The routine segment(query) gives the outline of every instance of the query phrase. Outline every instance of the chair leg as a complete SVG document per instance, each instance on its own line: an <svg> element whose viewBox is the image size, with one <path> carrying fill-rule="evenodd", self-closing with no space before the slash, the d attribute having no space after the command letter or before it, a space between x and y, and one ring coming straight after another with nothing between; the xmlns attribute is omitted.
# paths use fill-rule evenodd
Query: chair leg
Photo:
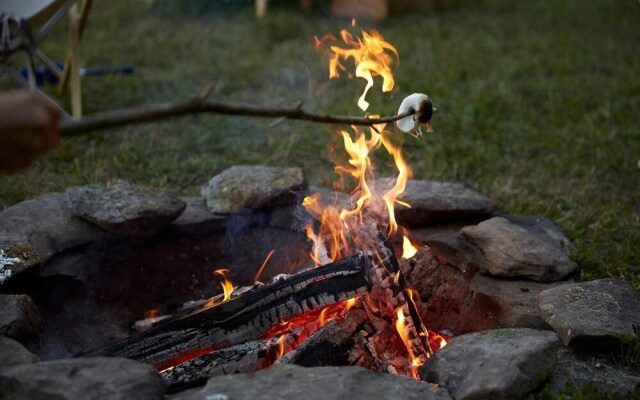
<svg viewBox="0 0 640 400"><path fill-rule="evenodd" d="M79 47L80 33L79 29L80 25L80 15L77 4L71 8L69 16L69 28L70 50L71 55L69 68L71 96L71 103L72 115L76 118L82 118L82 101L79 60Z"/></svg>
<svg viewBox="0 0 640 400"><path fill-rule="evenodd" d="M256 17L261 18L265 16L267 9L267 0L255 0L255 7Z"/></svg>

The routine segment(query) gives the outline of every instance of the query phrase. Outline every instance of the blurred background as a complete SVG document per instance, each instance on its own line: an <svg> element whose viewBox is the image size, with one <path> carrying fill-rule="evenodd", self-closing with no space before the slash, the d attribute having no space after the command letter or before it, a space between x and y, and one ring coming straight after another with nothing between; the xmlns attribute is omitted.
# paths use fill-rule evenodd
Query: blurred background
<svg viewBox="0 0 640 400"><path fill-rule="evenodd" d="M494 199L500 211L545 216L561 226L578 247L577 258L587 279L611 276L640 284L640 2L636 0L530 0L439 0L427 1L289 0L254 1L174 0L94 0L78 56L82 67L134 66L134 73L82 77L83 114L149 103L184 99L197 95L206 84L214 84L213 99L248 102L268 106L287 106L303 100L306 110L322 113L362 115L355 105L364 85L361 79L328 80L327 59L315 50L312 36L374 28L399 49L400 59L394 70L396 85L392 93L369 92L370 112L393 115L403 97L415 92L429 93L438 109L432 121L435 132L420 139L404 137L405 154L416 178L468 182ZM327 154L335 140L336 126L221 116L197 116L117 129L64 140L61 146L25 173L0 176L0 209L41 193L120 178L193 196L211 176L234 164L302 166L311 184L330 186L334 178L332 156ZM40 46L54 60L64 60L69 46L67 26L63 21ZM54 84L40 88L70 109L69 93L59 93ZM378 167L382 174L393 172L392 162L379 151ZM0 77L0 91L19 87L6 75ZM359 19L356 28L351 28L351 16Z"/></svg>

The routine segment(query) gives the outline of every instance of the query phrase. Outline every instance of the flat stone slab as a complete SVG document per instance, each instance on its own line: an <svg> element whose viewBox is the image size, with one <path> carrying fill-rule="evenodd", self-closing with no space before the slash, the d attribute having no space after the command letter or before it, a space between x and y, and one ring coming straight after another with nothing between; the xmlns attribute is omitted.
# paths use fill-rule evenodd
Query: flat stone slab
<svg viewBox="0 0 640 400"><path fill-rule="evenodd" d="M0 258L0 286L5 281L34 266L44 263L57 253L73 247L92 242L104 237L105 232L92 224L74 217L70 212L66 203L65 195L57 193L40 196L17 204L5 210L0 213L0 250L2 254Z"/></svg>
<svg viewBox="0 0 640 400"><path fill-rule="evenodd" d="M396 216L399 224L405 226L414 227L452 222L468 219L488 217L494 209L494 204L488 197L466 184L454 182L443 182L419 180L408 180L404 192L399 199L409 204L411 208L396 204L395 209ZM390 186L387 181L386 185Z"/></svg>
<svg viewBox="0 0 640 400"><path fill-rule="evenodd" d="M42 328L43 321L39 311L31 298L27 295L18 295L0 294L0 334L17 340L23 342L27 341L34 338L39 333Z"/></svg>
<svg viewBox="0 0 640 400"><path fill-rule="evenodd" d="M36 363L41 360L18 342L12 339L6 337L0 336L0 369L11 366Z"/></svg>
<svg viewBox="0 0 640 400"><path fill-rule="evenodd" d="M307 188L302 170L296 167L288 168L242 165L232 167L213 177L201 190L203 196L210 211L219 214L228 214L245 209L257 209L270 206L284 204L291 204L295 198L296 193Z"/></svg>
<svg viewBox="0 0 640 400"><path fill-rule="evenodd" d="M73 214L89 221L109 231L120 235L133 236L148 236L162 231L183 212L186 206L185 202L176 197L155 189L140 186L121 180L114 180L104 185L94 185L68 188L66 192L68 205Z"/></svg>
<svg viewBox="0 0 640 400"><path fill-rule="evenodd" d="M508 216L506 217L495 217L473 226L468 226L461 229L461 236L475 253L480 270L491 275L503 277L519 277L542 282L562 280L578 268L576 263L569 258L574 248L566 236L551 222L542 218L519 216Z"/></svg>
<svg viewBox="0 0 640 400"><path fill-rule="evenodd" d="M560 347L557 354L558 361L556 367L549 377L548 382L552 393L556 393L566 387L569 382L575 389L587 384L594 386L603 397L610 395L631 396L640 394L640 374L613 361L610 357L589 353L580 353L565 347Z"/></svg>
<svg viewBox="0 0 640 400"><path fill-rule="evenodd" d="M294 365L280 364L254 373L229 375L210 378L204 388L187 391L171 397L171 399L190 400L214 399L219 400L274 400L289 399L322 400L344 399L355 400L385 399L448 400L452 399L446 390L413 380L405 376L382 374L358 367L317 367L307 368Z"/></svg>
<svg viewBox="0 0 640 400"><path fill-rule="evenodd" d="M640 296L628 283L613 279L602 279L593 281L577 283L545 290L536 296L542 317L562 339L565 345L588 346L596 346L600 348L616 348L620 342L621 336L640 337Z"/></svg>
<svg viewBox="0 0 640 400"><path fill-rule="evenodd" d="M452 341L433 355L420 370L420 374L423 379L447 389L455 400L474 399L519 399L524 397L542 383L553 369L556 363L556 349L559 344L558 336L552 332L522 328L520 329L501 329L484 331L455 337Z"/></svg>
<svg viewBox="0 0 640 400"><path fill-rule="evenodd" d="M495 304L498 309L496 320L499 326L517 328L550 329L549 325L544 321L539 311L536 295L545 290L559 286L574 283L574 279L570 278L556 282L536 282L519 279L502 279L480 274L475 274L471 281L470 288L476 298L487 299Z"/></svg>
<svg viewBox="0 0 640 400"><path fill-rule="evenodd" d="M20 365L0 369L0 393L12 399L67 399L71 400L84 399L111 399L115 400L142 399L163 399L165 387L158 373L149 365L126 359L116 358L77 358L71 359L42 362L28 365Z"/></svg>

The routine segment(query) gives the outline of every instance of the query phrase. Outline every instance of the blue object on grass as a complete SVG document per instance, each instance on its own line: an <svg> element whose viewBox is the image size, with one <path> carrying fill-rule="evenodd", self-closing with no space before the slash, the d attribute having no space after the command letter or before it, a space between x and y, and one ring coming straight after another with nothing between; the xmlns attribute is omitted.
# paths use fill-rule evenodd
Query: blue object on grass
<svg viewBox="0 0 640 400"><path fill-rule="evenodd" d="M122 74L131 74L135 72L135 66L127 64L122 66L108 67L82 68L79 70L80 76L100 76L113 73ZM48 68L45 66L37 66L34 72L37 86L41 87L50 84L57 84L59 81L58 77ZM27 79L27 70L23 67L19 72L24 79ZM65 66L63 64L57 63L58 67L62 70Z"/></svg>

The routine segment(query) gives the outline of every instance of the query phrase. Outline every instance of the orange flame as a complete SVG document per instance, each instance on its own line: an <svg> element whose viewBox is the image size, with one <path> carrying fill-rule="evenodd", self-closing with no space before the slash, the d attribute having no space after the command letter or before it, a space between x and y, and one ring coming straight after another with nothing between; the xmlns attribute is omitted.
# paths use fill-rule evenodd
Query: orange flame
<svg viewBox="0 0 640 400"><path fill-rule="evenodd" d="M318 266L321 262L320 258L325 252L332 261L349 255L351 249L368 250L379 256L376 248L378 225L387 221L389 237L399 231L394 209L396 203L409 208L409 204L398 199L405 190L407 180L411 178L411 171L402 154L402 145L392 140L392 134L385 130L385 123L371 127L368 132L354 128L355 136L346 131L340 133L348 159L347 164L335 166L337 172L355 179L357 187L351 192L353 207L344 208L321 204L318 195L305 198L303 204L321 225L316 233L311 227L307 227L307 236L313 243L312 259ZM343 29L339 34L346 47L329 46L329 78L338 78L342 72L347 72L345 61L352 57L355 68L355 76L365 79L367 84L357 103L362 110L367 110L369 105L365 97L373 85L374 76L382 76L382 92L393 90L394 81L391 69L394 54L398 58L397 50L376 31L362 32L362 38L356 37ZM446 345L446 339L429 331L420 322L419 326L408 326L403 307L395 309L395 327L411 358L411 375L417 378L417 367L423 364L428 354L417 354L413 341L418 340L409 336L417 334L423 336L432 348ZM393 186L381 195L376 191L371 153L383 146L392 158L398 173ZM404 236L403 257L408 258L414 256L418 249ZM338 41L334 36L327 35L321 39L316 38L316 46L325 48L326 41ZM417 295L413 289L406 289L405 294L408 302L413 302ZM324 309L320 314L320 324L326 323L327 317ZM366 302L372 310L379 308L366 297ZM398 273L394 278L397 284L401 281Z"/></svg>
<svg viewBox="0 0 640 400"><path fill-rule="evenodd" d="M264 260L261 266L256 274L254 278L254 282L257 282L260 276L268 262L275 252L275 249L272 249L267 255Z"/></svg>
<svg viewBox="0 0 640 400"><path fill-rule="evenodd" d="M329 310L328 306L322 309L322 310L319 317L319 324L320 326L324 326L329 320L326 315Z"/></svg>
<svg viewBox="0 0 640 400"><path fill-rule="evenodd" d="M345 313L347 312L357 304L358 298L353 298L348 300L347 300L345 304Z"/></svg>
<svg viewBox="0 0 640 400"><path fill-rule="evenodd" d="M389 191L383 195L383 199L387 207L389 215L389 236L391 236L397 231L398 227L395 217L394 207L395 203L399 203L397 197L403 193L406 187L406 183L409 178L411 178L412 172L402 155L401 148L400 146L395 146L389 139L383 135L382 138L382 142L387 150L392 156L399 173L394 186ZM402 205L410 207L409 203L401 202Z"/></svg>
<svg viewBox="0 0 640 400"><path fill-rule="evenodd" d="M275 359L276 361L278 360L284 355L285 351L285 346L284 342L285 338L285 335L282 335L278 338L277 343L277 351Z"/></svg>
<svg viewBox="0 0 640 400"><path fill-rule="evenodd" d="M234 289L233 283L226 277L226 273L230 272L229 271L228 269L219 269L214 271L214 274L217 274L223 277L223 282L222 280L221 285L223 289L224 296L223 301L225 301L229 300Z"/></svg>
<svg viewBox="0 0 640 400"><path fill-rule="evenodd" d="M395 325L397 331L406 347L409 352L410 357L412 366L416 368L422 366L423 363L419 356L413 353L411 350L413 347L410 342L405 321L405 316L402 307L398 307L396 310L396 315L397 317Z"/></svg>
<svg viewBox="0 0 640 400"><path fill-rule="evenodd" d="M338 78L340 74L339 70L346 71L346 67L341 63L341 59L346 60L352 57L355 67L355 76L365 79L368 83L358 101L358 106L364 111L368 110L369 104L365 99L367 93L374 83L372 77L379 76L383 77L382 92L388 92L392 90L395 82L392 73L391 66L394 58L387 53L392 52L399 59L397 49L383 38L381 34L375 30L368 32L362 30L362 38L355 37L348 31L343 29L339 34L347 48L336 46L330 46L329 75L331 79ZM316 46L320 46L327 40L335 40L334 36L328 35L321 39L316 38Z"/></svg>
<svg viewBox="0 0 640 400"><path fill-rule="evenodd" d="M352 208L341 208L331 204L321 204L319 194L308 196L303 200L302 204L316 220L320 220L320 228L317 235L309 225L306 230L306 234L313 244L313 249L311 257L317 265L322 265L320 258L324 245L329 260L334 261L350 254L350 250L356 245L361 249L366 249L370 242L363 236L363 217L365 209L372 205L374 210L378 210L382 204L386 205L390 235L394 234L398 228L394 213L394 204L400 202L396 199L405 189L407 180L411 174L411 170L402 157L400 146L396 146L389 140L390 132L384 130L385 124L380 124L369 129L369 135L354 127L355 137L345 131L340 131L348 158L346 165L337 165L335 168L337 172L348 175L356 179L357 183L352 193L354 204ZM383 145L392 156L399 173L392 188L381 196L373 188L374 181L373 174L374 167L369 154Z"/></svg>
<svg viewBox="0 0 640 400"><path fill-rule="evenodd" d="M402 258L408 259L412 257L418 252L419 248L413 244L411 242L407 236L403 236L403 249Z"/></svg>

